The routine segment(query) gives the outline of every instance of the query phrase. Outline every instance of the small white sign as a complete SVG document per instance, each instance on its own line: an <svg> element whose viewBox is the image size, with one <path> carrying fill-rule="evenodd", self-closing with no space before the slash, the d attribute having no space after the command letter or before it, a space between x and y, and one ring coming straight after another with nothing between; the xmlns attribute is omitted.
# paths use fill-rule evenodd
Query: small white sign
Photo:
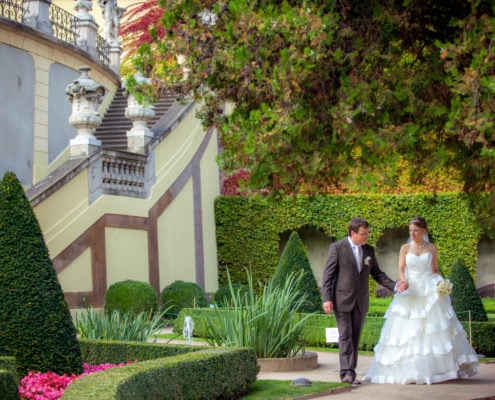
<svg viewBox="0 0 495 400"><path fill-rule="evenodd" d="M339 337L338 328L326 328L326 342L329 343L338 343L339 341Z"/></svg>

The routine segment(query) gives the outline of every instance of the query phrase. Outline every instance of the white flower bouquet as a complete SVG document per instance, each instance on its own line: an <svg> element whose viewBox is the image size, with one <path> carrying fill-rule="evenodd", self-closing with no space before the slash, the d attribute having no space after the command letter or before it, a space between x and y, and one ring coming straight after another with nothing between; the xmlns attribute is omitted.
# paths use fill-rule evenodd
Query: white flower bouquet
<svg viewBox="0 0 495 400"><path fill-rule="evenodd" d="M438 283L437 286L437 290L440 296L443 296L450 295L452 291L453 285L450 281L449 279L444 279Z"/></svg>

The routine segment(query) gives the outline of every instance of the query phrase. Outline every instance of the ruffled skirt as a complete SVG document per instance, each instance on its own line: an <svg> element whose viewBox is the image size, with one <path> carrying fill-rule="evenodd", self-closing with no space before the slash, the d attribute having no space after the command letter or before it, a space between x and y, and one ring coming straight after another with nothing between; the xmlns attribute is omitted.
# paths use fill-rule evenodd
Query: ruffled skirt
<svg viewBox="0 0 495 400"><path fill-rule="evenodd" d="M365 377L365 381L376 383L405 384L430 384L463 377L469 377L478 373L477 367L479 363L477 355L467 339L466 333L459 321L452 307L449 296L439 296L436 290L437 279L426 279L423 283L411 286L409 290L403 294L396 294L385 316L386 320L383 326L379 342L375 347L375 354L370 369Z"/></svg>

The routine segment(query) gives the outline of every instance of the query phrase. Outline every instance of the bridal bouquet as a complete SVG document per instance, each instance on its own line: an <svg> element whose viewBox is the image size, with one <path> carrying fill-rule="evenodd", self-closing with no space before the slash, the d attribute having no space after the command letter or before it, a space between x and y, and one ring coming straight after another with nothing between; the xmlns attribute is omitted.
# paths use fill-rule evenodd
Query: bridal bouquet
<svg viewBox="0 0 495 400"><path fill-rule="evenodd" d="M440 296L443 296L450 295L452 291L453 285L450 281L449 279L444 279L437 284L437 290Z"/></svg>

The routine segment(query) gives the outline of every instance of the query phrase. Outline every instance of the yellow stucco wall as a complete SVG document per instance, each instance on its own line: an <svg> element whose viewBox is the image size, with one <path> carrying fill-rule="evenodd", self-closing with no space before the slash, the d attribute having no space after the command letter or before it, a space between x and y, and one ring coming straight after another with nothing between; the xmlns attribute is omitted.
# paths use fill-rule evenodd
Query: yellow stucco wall
<svg viewBox="0 0 495 400"><path fill-rule="evenodd" d="M180 280L192 282L196 282L195 265L194 220L192 198L192 183L190 179L184 189L165 211L158 221L159 252L160 276L160 288L162 289L175 280Z"/></svg>
<svg viewBox="0 0 495 400"><path fill-rule="evenodd" d="M70 267L58 274L59 281L64 291L76 292L80 291L83 292L92 290L91 252L91 249L86 249L71 265Z"/></svg>
<svg viewBox="0 0 495 400"><path fill-rule="evenodd" d="M83 232L89 227L90 221L85 217L88 206L88 177L87 170L82 170L70 183L70 185L66 185L51 195L48 200L40 203L34 209L38 220L43 231L44 237L52 257L57 255Z"/></svg>
<svg viewBox="0 0 495 400"><path fill-rule="evenodd" d="M215 198L220 194L220 184L218 167L215 160L218 153L218 141L216 135L210 143L201 162L201 185L203 209L207 209L213 205ZM205 291L209 293L214 293L218 288L218 264L216 248L216 228L214 212L203 214L203 235L204 247L208 249L214 248L216 251L209 251L204 253L204 263L210 267L205 270Z"/></svg>
<svg viewBox="0 0 495 400"><path fill-rule="evenodd" d="M144 231L130 229L110 228L105 229L107 271L107 280L108 286L114 283L129 279L139 281L148 282L149 278L148 267L148 254L147 250L148 246L147 233Z"/></svg>
<svg viewBox="0 0 495 400"><path fill-rule="evenodd" d="M166 191L173 185L196 153L206 135L195 116L193 108L175 129L155 148L156 182L148 199L138 199L121 196L103 195L90 205L88 199L88 173L86 169L34 208L44 234L52 259L58 255L103 216L109 214L148 218L149 211ZM157 219L158 249L160 285L160 291L175 280L196 282L196 259L193 182L190 177L182 189ZM113 283L127 279L149 281L148 270L148 238L146 230L105 227L106 282L108 287ZM203 250L205 279L205 292L210 293L218 290L216 245L213 201L220 194L218 168L215 161L218 149L218 141L214 133L200 163ZM63 291L88 291L91 286L91 251L85 250L77 259L59 274Z"/></svg>
<svg viewBox="0 0 495 400"><path fill-rule="evenodd" d="M187 165L203 138L204 132L198 120L189 116L196 113L197 107L189 112L188 117L181 122L179 127L174 129L174 132L181 130L179 134L168 135L155 149L155 162L157 179L152 191L151 198L156 200L160 196L164 189L170 186Z"/></svg>

